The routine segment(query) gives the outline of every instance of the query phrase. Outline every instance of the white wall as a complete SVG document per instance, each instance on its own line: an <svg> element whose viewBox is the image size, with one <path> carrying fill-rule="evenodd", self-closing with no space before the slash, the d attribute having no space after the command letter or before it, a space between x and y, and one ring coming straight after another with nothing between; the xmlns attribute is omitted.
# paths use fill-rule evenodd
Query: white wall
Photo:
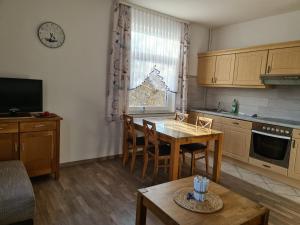
<svg viewBox="0 0 300 225"><path fill-rule="evenodd" d="M64 118L61 128L61 162L66 162L112 155L120 153L121 130L119 124L114 123L108 124L105 120L105 101L108 54L110 40L111 0L28 0L24 1L14 0L0 0L0 76L43 79L44 85L44 109L58 114ZM44 21L52 21L62 26L65 32L66 40L63 46L57 49L49 49L41 44L36 34L38 26ZM196 55L198 51L204 51L207 41L207 29L193 24L191 30L192 34L191 49L190 53L191 57L189 74L196 75Z"/></svg>
<svg viewBox="0 0 300 225"><path fill-rule="evenodd" d="M296 40L300 40L300 31L299 27L300 17L300 11L296 11L292 12L274 16L272 16L241 23L231 25L218 28L213 30L212 39L212 50L216 50L232 48L240 48L249 46L265 44L281 42Z"/></svg>
<svg viewBox="0 0 300 225"><path fill-rule="evenodd" d="M282 86L278 86L271 89L264 89L260 90L254 89L213 88L207 88L207 92L206 97L207 107L216 107L219 101L221 101L226 109L230 111L232 99L236 98L240 101L240 111L245 113L252 114L256 113L263 116L278 117L296 120L300 121L300 90L299 86L292 86L286 87ZM300 11L293 12L280 15L258 19L247 22L221 27L214 30L213 33L212 49L217 50L231 48L238 48L257 45L296 40L300 40L300 31L299 27L300 17Z"/></svg>
<svg viewBox="0 0 300 225"><path fill-rule="evenodd" d="M120 129L116 124L110 125L104 121L105 105L106 74L110 27L111 0L28 0L24 1L14 0L0 0L0 75L5 76L43 79L44 85L44 109L59 114L64 118L61 129L61 162L92 158L116 154L119 152ZM41 44L36 34L38 26L44 21L52 21L61 25L65 32L66 38L64 45L57 49L49 49Z"/></svg>

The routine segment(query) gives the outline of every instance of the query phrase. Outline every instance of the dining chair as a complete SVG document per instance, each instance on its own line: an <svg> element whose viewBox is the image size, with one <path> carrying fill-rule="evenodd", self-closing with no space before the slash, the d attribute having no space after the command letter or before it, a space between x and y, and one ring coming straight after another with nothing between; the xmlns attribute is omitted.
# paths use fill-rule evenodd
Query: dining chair
<svg viewBox="0 0 300 225"><path fill-rule="evenodd" d="M179 112L175 112L175 120L185 122L189 121L188 120L189 114L187 114Z"/></svg>
<svg viewBox="0 0 300 225"><path fill-rule="evenodd" d="M156 129L156 124L146 120L143 120L143 125L145 141L144 152L144 163L142 171L142 178L144 178L147 170L148 163L149 159L154 161L153 182L157 179L158 172L159 168L168 168L170 165L170 156L171 148L169 144L160 142L159 141ZM163 164L159 163L163 160ZM169 163L164 163L167 162Z"/></svg>
<svg viewBox="0 0 300 225"><path fill-rule="evenodd" d="M137 137L137 134L134 125L133 121L133 117L125 114L123 115L124 125L124 140L126 143L128 147L126 152L124 152L123 157L123 166L125 166L128 160L130 151L128 150L131 150L131 164L130 169L131 173L133 173L135 166L137 151L138 149L143 148L144 148L145 142L144 137Z"/></svg>
<svg viewBox="0 0 300 225"><path fill-rule="evenodd" d="M196 162L196 161L204 158L205 160L206 171L206 175L208 175L209 162L208 153L208 144L210 143L206 142L208 143L197 143L187 144L181 145L181 148L183 156L183 160L185 160L185 156L184 158L185 153L187 153L191 154L191 175L195 174L194 173ZM202 128L206 128L211 129L213 121L213 119L198 116L196 122L196 126Z"/></svg>

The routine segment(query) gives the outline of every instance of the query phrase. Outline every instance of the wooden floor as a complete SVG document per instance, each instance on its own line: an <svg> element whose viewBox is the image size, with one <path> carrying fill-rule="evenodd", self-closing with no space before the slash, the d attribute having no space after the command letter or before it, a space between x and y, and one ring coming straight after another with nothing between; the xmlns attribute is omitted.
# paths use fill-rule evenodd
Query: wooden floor
<svg viewBox="0 0 300 225"><path fill-rule="evenodd" d="M114 159L62 168L60 180L56 181L49 177L43 177L32 179L36 196L37 208L35 220L35 225L130 225L135 225L136 189L151 186L151 182L149 178L144 181L140 179L140 171L141 165L137 165L136 173L133 175L129 173L129 168L122 168L120 159ZM268 207L271 211L269 225L275 225L300 224L300 205L245 182L229 175L223 173L221 179L221 184L236 192ZM159 220L149 212L147 219L147 225L161 224ZM167 176L161 171L161 178L159 182L166 182ZM187 167L185 164L183 172L187 174ZM148 174L152 173L149 168Z"/></svg>

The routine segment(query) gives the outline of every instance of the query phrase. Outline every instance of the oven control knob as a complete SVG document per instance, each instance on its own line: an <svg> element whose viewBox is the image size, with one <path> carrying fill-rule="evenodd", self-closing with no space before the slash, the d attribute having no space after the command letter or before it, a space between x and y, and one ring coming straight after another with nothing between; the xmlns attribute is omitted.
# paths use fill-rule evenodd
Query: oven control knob
<svg viewBox="0 0 300 225"><path fill-rule="evenodd" d="M286 129L285 134L289 134L291 133L287 130Z"/></svg>
<svg viewBox="0 0 300 225"><path fill-rule="evenodd" d="M277 127L276 130L277 133L280 131Z"/></svg>
<svg viewBox="0 0 300 225"><path fill-rule="evenodd" d="M271 128L271 131L274 132L275 130L275 128Z"/></svg>
<svg viewBox="0 0 300 225"><path fill-rule="evenodd" d="M267 131L270 131L272 129L269 127L267 127Z"/></svg>
<svg viewBox="0 0 300 225"><path fill-rule="evenodd" d="M264 130L266 130L266 127L264 126L261 128Z"/></svg>
<svg viewBox="0 0 300 225"><path fill-rule="evenodd" d="M281 133L284 133L284 130L280 130Z"/></svg>

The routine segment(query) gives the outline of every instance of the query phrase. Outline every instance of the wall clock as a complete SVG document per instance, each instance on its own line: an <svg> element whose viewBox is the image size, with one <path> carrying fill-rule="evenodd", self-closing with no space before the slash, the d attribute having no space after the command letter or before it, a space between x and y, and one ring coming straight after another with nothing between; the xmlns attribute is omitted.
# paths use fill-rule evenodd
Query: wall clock
<svg viewBox="0 0 300 225"><path fill-rule="evenodd" d="M47 47L52 48L57 48L63 45L63 44L65 40L65 35L63 30L58 24L51 22L45 22L40 25L38 29L38 36L41 43Z"/></svg>

